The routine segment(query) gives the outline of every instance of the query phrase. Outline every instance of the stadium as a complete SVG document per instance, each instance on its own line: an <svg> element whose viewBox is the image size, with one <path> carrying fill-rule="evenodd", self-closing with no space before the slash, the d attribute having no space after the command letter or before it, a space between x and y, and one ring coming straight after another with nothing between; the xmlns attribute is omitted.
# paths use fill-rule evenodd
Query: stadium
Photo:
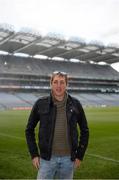
<svg viewBox="0 0 119 180"><path fill-rule="evenodd" d="M112 46L104 46L102 43L94 42L87 43L83 40L77 37L72 37L67 40L59 34L49 33L43 37L39 32L27 29L23 29L17 33L10 25L5 26L1 25L0 28L0 105L0 160L1 158L0 167L0 179L34 179L36 176L36 172L33 168L28 154L24 136L24 130L30 110L35 101L41 96L43 96L50 92L50 86L49 81L51 73L56 70L67 72L69 76L68 92L79 99L85 109L91 132L89 147L87 153L80 170L75 172L74 179L119 179L119 157L118 153L119 149L119 138L118 134L119 122L119 72L113 69L111 65L113 63L119 62L119 48ZM105 62L102 64L99 62Z"/></svg>
<svg viewBox="0 0 119 180"><path fill-rule="evenodd" d="M20 32L15 33L13 29L10 26L5 28L0 26L0 50L6 52L6 54L0 54L0 97L1 101L0 104L0 108L15 108L18 106L24 107L25 106L31 106L36 98L35 94L40 93L45 93L49 92L49 79L52 72L56 70L61 71L66 71L69 75L69 85L68 90L73 93L80 98L82 104L91 106L92 105L99 106L97 105L104 106L112 105L119 106L119 73L110 66L113 63L119 61L119 49L115 47L105 47L101 44L91 43L87 44L83 41L77 38L72 38L66 41L61 35L48 33L48 35L43 37L37 32L28 32L24 29ZM105 62L105 65L100 65L99 62ZM12 103L9 104L10 99L12 99ZM2 99L6 99L6 102L2 100ZM4 98L5 95L8 98Z"/></svg>

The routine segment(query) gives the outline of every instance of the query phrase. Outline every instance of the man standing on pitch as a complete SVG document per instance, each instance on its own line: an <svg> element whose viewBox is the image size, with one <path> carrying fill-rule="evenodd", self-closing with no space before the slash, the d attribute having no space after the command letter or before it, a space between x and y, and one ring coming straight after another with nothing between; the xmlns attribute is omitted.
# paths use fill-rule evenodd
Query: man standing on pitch
<svg viewBox="0 0 119 180"><path fill-rule="evenodd" d="M52 73L50 84L51 86L51 91L50 95L38 99L34 105L30 114L28 122L26 129L26 138L28 146L32 159L33 166L35 166L38 170L37 179L52 179L55 177L58 179L73 179L74 166L76 168L80 167L81 162L83 159L88 143L89 135L89 131L84 111L79 101L75 98L68 94L67 89L68 79L67 74L63 72L56 71ZM38 144L39 148L37 146L35 138L35 128L38 122L39 122ZM80 131L77 130L79 125Z"/></svg>

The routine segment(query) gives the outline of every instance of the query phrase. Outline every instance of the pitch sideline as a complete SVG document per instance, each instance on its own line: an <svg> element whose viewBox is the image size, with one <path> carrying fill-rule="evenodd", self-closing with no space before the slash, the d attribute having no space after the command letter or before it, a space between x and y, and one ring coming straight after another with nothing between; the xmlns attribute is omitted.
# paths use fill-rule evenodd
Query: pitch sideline
<svg viewBox="0 0 119 180"><path fill-rule="evenodd" d="M21 140L25 140L25 138L15 136L6 134L7 133L0 133L0 136L4 136L5 137L17 139Z"/></svg>
<svg viewBox="0 0 119 180"><path fill-rule="evenodd" d="M117 160L103 156L95 154L86 153L87 156L88 154L88 156L97 158L102 159L107 161L116 162L114 163L119 163L119 160ZM1 136L17 139L26 141L25 140L25 138L15 136L6 134L4 133L0 133L0 137Z"/></svg>
<svg viewBox="0 0 119 180"><path fill-rule="evenodd" d="M93 157L105 160L114 162L119 163L119 160L117 160L103 156L95 154L86 153L87 155Z"/></svg>

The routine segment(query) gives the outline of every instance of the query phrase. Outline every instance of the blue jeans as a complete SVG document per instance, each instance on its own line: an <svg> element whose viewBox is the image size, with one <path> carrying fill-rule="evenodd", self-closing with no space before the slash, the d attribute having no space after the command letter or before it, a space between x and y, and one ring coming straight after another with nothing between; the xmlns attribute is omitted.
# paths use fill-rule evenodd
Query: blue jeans
<svg viewBox="0 0 119 180"><path fill-rule="evenodd" d="M40 167L38 172L37 179L55 179L53 178L58 179L73 179L74 162L72 160L71 162L70 156L52 156L51 160L49 161L45 160L41 158L40 161Z"/></svg>

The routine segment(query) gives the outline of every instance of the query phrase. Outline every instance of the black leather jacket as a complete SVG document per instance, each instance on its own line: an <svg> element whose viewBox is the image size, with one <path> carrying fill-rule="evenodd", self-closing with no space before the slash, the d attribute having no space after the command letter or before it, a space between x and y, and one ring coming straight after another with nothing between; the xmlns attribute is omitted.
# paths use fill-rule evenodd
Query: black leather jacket
<svg viewBox="0 0 119 180"><path fill-rule="evenodd" d="M38 135L40 155L43 159L50 160L50 159L52 155L52 144L53 140L55 123L56 117L56 107L53 102L51 96L46 96L48 97L39 98L36 102L33 107L30 115L29 118L25 133L26 133L26 138L29 150L32 158L38 156L39 156L39 154L35 138L35 134L34 130L38 122L40 122L39 125L39 131ZM73 97L69 95L68 96L66 108L67 120L68 133L69 143L70 141L71 160L73 161L77 158L81 160L83 159L88 143L89 135L89 131L84 111L79 101ZM80 131L80 136L77 128L77 124L79 125Z"/></svg>

